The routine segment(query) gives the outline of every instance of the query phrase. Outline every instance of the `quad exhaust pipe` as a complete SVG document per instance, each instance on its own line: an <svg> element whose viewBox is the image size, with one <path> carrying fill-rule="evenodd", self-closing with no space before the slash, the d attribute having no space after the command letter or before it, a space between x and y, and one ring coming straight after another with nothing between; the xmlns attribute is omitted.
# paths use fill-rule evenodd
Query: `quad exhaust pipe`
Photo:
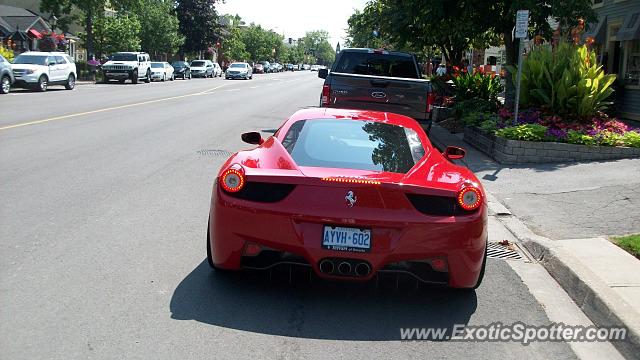
<svg viewBox="0 0 640 360"><path fill-rule="evenodd" d="M366 262L353 260L349 261L340 259L323 259L318 265L320 272L324 274L344 276L365 277L371 273L371 266Z"/></svg>

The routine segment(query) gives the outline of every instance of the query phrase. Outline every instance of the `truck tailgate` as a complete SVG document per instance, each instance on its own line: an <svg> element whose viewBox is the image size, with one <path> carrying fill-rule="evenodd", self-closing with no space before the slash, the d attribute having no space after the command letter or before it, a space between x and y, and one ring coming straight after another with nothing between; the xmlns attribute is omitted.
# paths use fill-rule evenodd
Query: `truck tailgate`
<svg viewBox="0 0 640 360"><path fill-rule="evenodd" d="M426 108L427 104L427 96L431 89L429 80L388 77L330 72L330 102L329 107L360 109L391 112L411 117L417 120L427 120Z"/></svg>

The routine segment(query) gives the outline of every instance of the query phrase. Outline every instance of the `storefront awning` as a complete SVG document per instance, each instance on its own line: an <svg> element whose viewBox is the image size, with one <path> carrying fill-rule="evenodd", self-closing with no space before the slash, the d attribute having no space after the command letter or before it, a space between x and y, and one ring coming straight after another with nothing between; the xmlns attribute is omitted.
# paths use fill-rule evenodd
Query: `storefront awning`
<svg viewBox="0 0 640 360"><path fill-rule="evenodd" d="M616 35L616 41L622 41L640 39L640 13L632 13L628 14L623 25L620 29Z"/></svg>
<svg viewBox="0 0 640 360"><path fill-rule="evenodd" d="M606 43L606 34L607 16L605 16L599 19L598 23L590 24L589 31L585 32L585 37L591 37L595 39L595 43L602 44Z"/></svg>
<svg viewBox="0 0 640 360"><path fill-rule="evenodd" d="M41 33L34 29L31 29L27 32L39 39L40 39L44 36Z"/></svg>

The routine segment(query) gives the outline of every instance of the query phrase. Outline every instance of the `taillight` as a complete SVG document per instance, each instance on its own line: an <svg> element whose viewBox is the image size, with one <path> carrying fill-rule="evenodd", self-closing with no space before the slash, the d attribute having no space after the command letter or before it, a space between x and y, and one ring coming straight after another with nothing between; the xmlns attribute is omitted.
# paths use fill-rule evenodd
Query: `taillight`
<svg viewBox="0 0 640 360"><path fill-rule="evenodd" d="M429 113L431 112L435 103L436 94L432 92L427 95L427 97L426 112Z"/></svg>
<svg viewBox="0 0 640 360"><path fill-rule="evenodd" d="M221 180L220 183L223 189L228 192L233 193L240 191L244 187L245 183L245 176L241 166L237 165L239 166L234 166L224 171L220 177Z"/></svg>
<svg viewBox="0 0 640 360"><path fill-rule="evenodd" d="M322 92L322 96L321 100L322 106L326 106L330 105L330 86L328 85L323 85Z"/></svg>
<svg viewBox="0 0 640 360"><path fill-rule="evenodd" d="M482 201L482 195L481 191L477 188L473 186L468 186L459 191L457 198L459 204L464 210L471 211L477 209L481 205Z"/></svg>

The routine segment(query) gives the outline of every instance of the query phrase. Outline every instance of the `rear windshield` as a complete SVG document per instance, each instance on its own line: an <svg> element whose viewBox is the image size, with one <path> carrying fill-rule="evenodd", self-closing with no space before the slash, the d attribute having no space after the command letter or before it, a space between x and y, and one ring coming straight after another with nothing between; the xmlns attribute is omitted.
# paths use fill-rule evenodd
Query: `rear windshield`
<svg viewBox="0 0 640 360"><path fill-rule="evenodd" d="M300 166L323 167L407 173L425 153L424 149L417 133L411 129L385 123L354 120L316 119L297 121L291 126L282 143L294 160Z"/></svg>
<svg viewBox="0 0 640 360"><path fill-rule="evenodd" d="M365 75L370 75L388 77L419 78L413 58L409 56L386 54L379 54L364 52L344 52L335 68L335 72Z"/></svg>
<svg viewBox="0 0 640 360"><path fill-rule="evenodd" d="M138 61L138 58L136 54L119 53L115 53L114 55L113 53L112 60L115 61Z"/></svg>
<svg viewBox="0 0 640 360"><path fill-rule="evenodd" d="M187 64L184 62L175 62L171 65L174 67L186 67Z"/></svg>
<svg viewBox="0 0 640 360"><path fill-rule="evenodd" d="M191 66L196 67L203 67L205 66L205 62L203 61L193 61L191 64Z"/></svg>

